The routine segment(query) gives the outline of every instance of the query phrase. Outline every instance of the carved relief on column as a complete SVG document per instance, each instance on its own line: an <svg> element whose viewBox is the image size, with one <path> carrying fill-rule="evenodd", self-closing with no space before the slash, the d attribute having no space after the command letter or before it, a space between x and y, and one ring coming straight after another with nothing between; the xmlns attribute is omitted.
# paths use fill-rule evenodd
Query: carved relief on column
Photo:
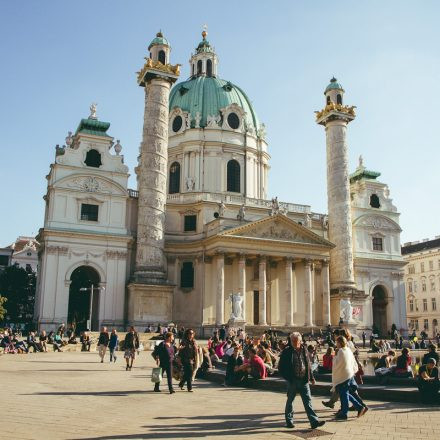
<svg viewBox="0 0 440 440"><path fill-rule="evenodd" d="M286 323L285 321L286 326L294 326L293 320L294 300L293 284L292 263L292 258L288 256L285 260L286 282L286 290L285 294L286 300Z"/></svg>
<svg viewBox="0 0 440 440"><path fill-rule="evenodd" d="M330 294L329 271L329 261L325 258L322 262L322 267L321 271L322 277L322 283L323 305L323 322L325 326L331 324L330 305Z"/></svg>
<svg viewBox="0 0 440 440"><path fill-rule="evenodd" d="M267 294L266 277L266 270L267 262L265 256L261 256L259 262L259 304L260 308L259 313L259 325L267 325L267 320L266 316L267 310L266 298Z"/></svg>
<svg viewBox="0 0 440 440"><path fill-rule="evenodd" d="M304 283L304 288L305 310L305 326L309 327L313 326L312 313L312 303L311 299L312 291L312 273L311 275L312 267L312 261L309 259L303 259L304 267L304 274L305 278Z"/></svg>
<svg viewBox="0 0 440 440"><path fill-rule="evenodd" d="M216 301L216 325L220 325L224 324L224 271L225 257L223 252L218 252L216 255L217 282Z"/></svg>
<svg viewBox="0 0 440 440"><path fill-rule="evenodd" d="M240 253L238 262L239 280L239 292L242 296L242 307L243 313L242 311L243 320L246 321L246 256L245 254L241 254Z"/></svg>
<svg viewBox="0 0 440 440"><path fill-rule="evenodd" d="M141 145L141 154L139 160L138 187L139 192L138 205L137 247L136 262L136 271L155 277L164 277L165 268L164 245L164 230L165 216L164 209L166 201L168 129L168 107L170 84L166 79L157 78L150 81L145 88L148 96L146 100L143 133L143 139Z"/></svg>

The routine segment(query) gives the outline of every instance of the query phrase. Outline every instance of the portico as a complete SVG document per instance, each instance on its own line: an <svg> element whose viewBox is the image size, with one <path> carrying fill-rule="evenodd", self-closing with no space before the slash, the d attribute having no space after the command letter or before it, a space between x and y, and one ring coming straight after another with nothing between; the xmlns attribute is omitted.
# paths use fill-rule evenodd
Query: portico
<svg viewBox="0 0 440 440"><path fill-rule="evenodd" d="M175 279L176 288L174 294L177 306L175 310L176 320L187 326L210 328L227 323L231 313L230 294L237 293L243 294L243 314L247 326L270 327L308 327L327 325L330 320L330 293L328 271L328 257L332 244L308 229L280 214L223 231L221 219L210 223L218 223L210 237L197 243L199 250L194 252L192 258L200 256L200 264L195 265L195 280L201 280L201 285L195 285L193 290L179 289L179 280ZM197 322L196 312L186 309L184 304L197 304L202 304L201 322ZM179 244L175 242L173 246L174 261L188 259L189 255L177 257L181 252ZM184 248L188 252L188 242Z"/></svg>

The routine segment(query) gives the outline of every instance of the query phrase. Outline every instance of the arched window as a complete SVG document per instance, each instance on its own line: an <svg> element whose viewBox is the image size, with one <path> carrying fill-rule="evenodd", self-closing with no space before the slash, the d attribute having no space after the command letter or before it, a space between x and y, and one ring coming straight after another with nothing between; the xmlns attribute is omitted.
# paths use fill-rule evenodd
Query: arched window
<svg viewBox="0 0 440 440"><path fill-rule="evenodd" d="M180 191L180 164L177 162L172 163L172 164L170 168L169 187L169 194L179 193Z"/></svg>
<svg viewBox="0 0 440 440"><path fill-rule="evenodd" d="M202 62L200 59L197 63L197 74L201 74L202 72Z"/></svg>
<svg viewBox="0 0 440 440"><path fill-rule="evenodd" d="M342 96L341 94L337 94L337 104L341 104L342 106Z"/></svg>
<svg viewBox="0 0 440 440"><path fill-rule="evenodd" d="M370 206L374 208L380 208L380 202L379 198L376 194L372 194L370 197Z"/></svg>
<svg viewBox="0 0 440 440"><path fill-rule="evenodd" d="M329 105L331 101L330 100L330 96L327 96L326 100L327 104L328 105Z"/></svg>
<svg viewBox="0 0 440 440"><path fill-rule="evenodd" d="M207 61L207 76L210 77L212 76L212 62L209 58Z"/></svg>
<svg viewBox="0 0 440 440"><path fill-rule="evenodd" d="M166 63L166 58L165 51L161 50L160 50L158 54L158 59L161 63L165 65Z"/></svg>
<svg viewBox="0 0 440 440"><path fill-rule="evenodd" d="M85 164L90 167L92 167L99 168L102 164L101 158L101 154L96 150L92 149L87 152L85 160Z"/></svg>
<svg viewBox="0 0 440 440"><path fill-rule="evenodd" d="M234 192L240 192L240 167L239 163L235 160L230 160L227 165L227 191Z"/></svg>

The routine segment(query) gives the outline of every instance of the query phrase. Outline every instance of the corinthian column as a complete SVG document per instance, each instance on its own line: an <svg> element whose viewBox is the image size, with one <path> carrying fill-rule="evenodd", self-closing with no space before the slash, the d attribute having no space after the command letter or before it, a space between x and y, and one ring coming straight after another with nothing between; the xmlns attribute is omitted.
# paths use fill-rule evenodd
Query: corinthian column
<svg viewBox="0 0 440 440"><path fill-rule="evenodd" d="M267 294L266 287L266 257L261 257L259 263L259 304L260 308L259 313L259 325L267 325L266 310L266 298Z"/></svg>
<svg viewBox="0 0 440 440"><path fill-rule="evenodd" d="M330 307L330 295L329 272L329 264L328 260L322 260L322 283L323 305L323 322L325 326L331 324Z"/></svg>
<svg viewBox="0 0 440 440"><path fill-rule="evenodd" d="M224 253L218 253L216 258L217 276L217 281L216 304L216 325L219 326L224 324Z"/></svg>
<svg viewBox="0 0 440 440"><path fill-rule="evenodd" d="M243 309L242 316L244 321L246 321L246 255L242 254L240 254L238 263L239 279L239 292L242 296L243 301L242 304L242 311Z"/></svg>
<svg viewBox="0 0 440 440"><path fill-rule="evenodd" d="M285 291L286 299L286 326L294 326L293 317L293 304L294 300L292 268L292 258L287 257L285 261L286 279L286 293Z"/></svg>
<svg viewBox="0 0 440 440"><path fill-rule="evenodd" d="M136 269L135 273L137 277L147 280L158 281L165 278L164 235L167 171L168 123L168 107L170 83L167 79L156 77L148 82L145 89L145 113L142 144L138 170L138 188L139 192L138 211Z"/></svg>
<svg viewBox="0 0 440 440"><path fill-rule="evenodd" d="M312 267L312 262L308 259L304 259L304 273L305 277L304 284L305 313L305 327L309 327L313 326L312 309Z"/></svg>

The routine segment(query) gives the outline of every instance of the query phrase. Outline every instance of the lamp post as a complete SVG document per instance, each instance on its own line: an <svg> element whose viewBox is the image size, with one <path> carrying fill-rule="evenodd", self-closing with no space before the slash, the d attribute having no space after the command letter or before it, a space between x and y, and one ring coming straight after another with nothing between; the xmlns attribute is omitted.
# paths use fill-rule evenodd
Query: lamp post
<svg viewBox="0 0 440 440"><path fill-rule="evenodd" d="M105 291L105 287L101 286L95 288L93 283L89 288L84 287L79 289L81 292L85 292L90 291L90 295L89 314L89 318L87 321L87 327L91 332L92 330L92 315L93 299L93 295L94 289L97 289L99 291Z"/></svg>

